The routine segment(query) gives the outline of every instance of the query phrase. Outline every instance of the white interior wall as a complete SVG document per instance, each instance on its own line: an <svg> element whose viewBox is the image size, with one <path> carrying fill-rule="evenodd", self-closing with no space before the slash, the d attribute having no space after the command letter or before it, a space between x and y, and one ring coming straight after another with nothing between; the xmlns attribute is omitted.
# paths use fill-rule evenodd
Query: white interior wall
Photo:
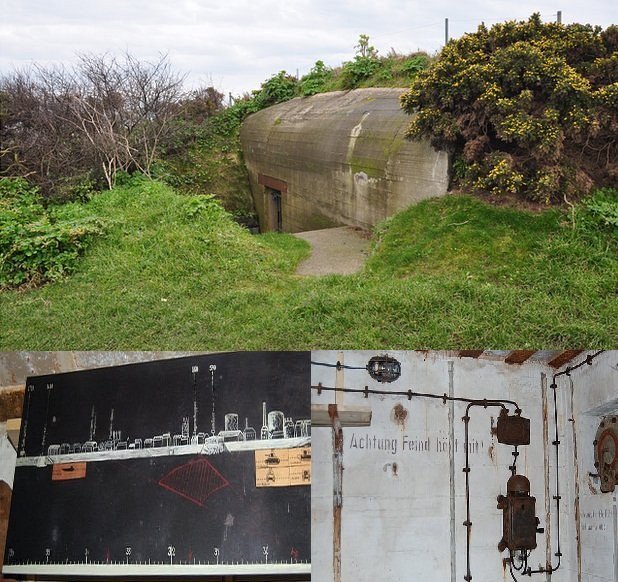
<svg viewBox="0 0 618 582"><path fill-rule="evenodd" d="M6 430L6 423L0 421L0 480L5 481L12 489L13 485L14 471L15 467L16 453L8 438Z"/></svg>
<svg viewBox="0 0 618 582"><path fill-rule="evenodd" d="M465 404L388 395L365 397L361 394L344 394L344 407L371 406L372 426L364 428L344 427L341 580L463 580L466 575L465 481L464 424ZM451 358L445 353L391 352L402 364L402 377L391 384L378 384L363 370L344 370L344 387L427 392L473 398L515 399L531 423L531 445L519 448L518 471L531 479L531 495L537 498L536 513L547 532L537 536L538 546L528 561L532 570L549 562L556 567L555 460L554 456L553 395L550 386L555 371L540 363L513 365L481 359ZM551 577L538 573L531 580L618 582L615 568L614 495L594 493L589 485L593 439L599 422L590 412L618 399L617 352L606 352L588 366L558 379L561 501L561 566ZM496 495L505 494L513 448L498 443L490 430L500 410L475 407L470 410L470 460L471 522L470 569L473 580L491 582L511 579L496 545L501 538L502 512L496 508ZM333 508L332 428L313 428L312 545L312 573L318 581L333 580ZM312 385L335 386L335 369L312 365ZM344 364L363 367L375 352L344 352ZM313 352L313 361L336 363L340 356L337 351ZM399 403L409 412L404 426L394 423L392 409ZM313 404L334 403L333 392L312 393ZM576 497L579 493L580 515L593 517L575 520ZM574 384L573 399L574 412L570 410L570 381ZM550 506L550 523L547 527L546 498ZM392 463L397 463L397 475L392 474ZM574 455L575 441L578 449L577 463ZM455 452L449 457L449 442ZM542 398L546 391L550 406ZM576 466L579 490L575 487Z"/></svg>
<svg viewBox="0 0 618 582"><path fill-rule="evenodd" d="M568 528L564 553L570 556L568 564L572 580L595 582L618 582L618 541L617 490L612 493L602 493L594 464L594 441L601 419L608 415L618 415L618 351L609 351L600 355L591 366L586 365L568 376L562 376L557 379L558 390L561 394L566 415L565 426L566 445L564 478L567 486L568 498L564 514Z"/></svg>

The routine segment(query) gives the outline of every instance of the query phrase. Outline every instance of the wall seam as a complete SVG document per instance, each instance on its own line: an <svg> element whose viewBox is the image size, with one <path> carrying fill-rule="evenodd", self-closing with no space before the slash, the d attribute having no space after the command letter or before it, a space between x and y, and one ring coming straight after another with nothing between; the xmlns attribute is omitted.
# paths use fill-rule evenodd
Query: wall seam
<svg viewBox="0 0 618 582"><path fill-rule="evenodd" d="M455 582L456 578L456 541L455 518L455 470L454 447L454 423L455 403L452 399L449 404L448 416L449 432L449 473L450 495L450 538L451 546L450 550L451 564L451 582ZM449 396L454 398L454 361L448 361L449 389Z"/></svg>
<svg viewBox="0 0 618 582"><path fill-rule="evenodd" d="M543 419L543 449L544 471L544 486L545 508L545 532L546 554L546 565L551 564L551 504L550 481L550 462L548 446L549 436L548 411L547 378L546 373L541 373L542 421ZM551 582L551 574L546 572L546 582Z"/></svg>

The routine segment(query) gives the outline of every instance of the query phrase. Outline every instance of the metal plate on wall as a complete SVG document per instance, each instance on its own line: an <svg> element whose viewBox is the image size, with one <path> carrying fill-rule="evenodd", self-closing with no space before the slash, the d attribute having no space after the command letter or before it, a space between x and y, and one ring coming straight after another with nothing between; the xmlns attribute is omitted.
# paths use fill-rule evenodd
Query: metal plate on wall
<svg viewBox="0 0 618 582"><path fill-rule="evenodd" d="M600 479L600 486L601 492L613 492L618 482L618 416L614 415L609 415L602 419L598 428L594 442L594 450L595 466L598 471Z"/></svg>

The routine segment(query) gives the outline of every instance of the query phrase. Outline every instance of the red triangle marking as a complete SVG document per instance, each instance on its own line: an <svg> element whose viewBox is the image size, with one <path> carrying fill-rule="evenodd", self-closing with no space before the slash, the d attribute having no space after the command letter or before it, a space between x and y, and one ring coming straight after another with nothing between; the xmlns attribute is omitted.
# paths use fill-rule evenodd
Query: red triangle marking
<svg viewBox="0 0 618 582"><path fill-rule="evenodd" d="M200 458L176 468L170 472L158 482L159 485L203 507L205 502L213 493L228 486L229 482L220 474L210 462L203 458Z"/></svg>

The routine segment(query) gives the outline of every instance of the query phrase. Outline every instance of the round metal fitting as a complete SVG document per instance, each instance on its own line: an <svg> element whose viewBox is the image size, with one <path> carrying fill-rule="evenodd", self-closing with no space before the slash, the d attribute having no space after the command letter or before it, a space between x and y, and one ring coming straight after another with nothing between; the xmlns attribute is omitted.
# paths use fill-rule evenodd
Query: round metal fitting
<svg viewBox="0 0 618 582"><path fill-rule="evenodd" d="M513 475L508 479L507 484L507 494L519 495L526 494L530 494L530 482L525 476L521 475Z"/></svg>

